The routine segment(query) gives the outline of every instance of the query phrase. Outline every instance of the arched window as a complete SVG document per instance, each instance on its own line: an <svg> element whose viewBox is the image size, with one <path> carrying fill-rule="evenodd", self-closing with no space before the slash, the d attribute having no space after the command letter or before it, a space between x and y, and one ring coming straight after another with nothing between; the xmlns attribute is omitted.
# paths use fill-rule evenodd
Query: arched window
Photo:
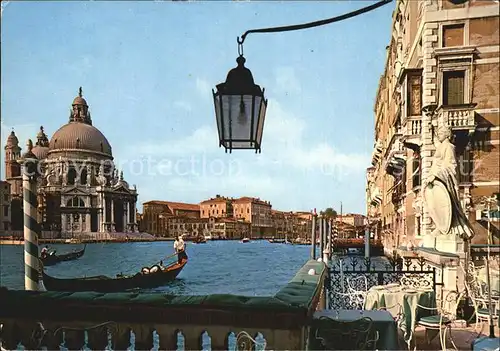
<svg viewBox="0 0 500 351"><path fill-rule="evenodd" d="M80 183L83 185L86 185L87 183L87 169L85 168L84 167L81 173L80 179Z"/></svg>
<svg viewBox="0 0 500 351"><path fill-rule="evenodd" d="M85 205L84 201L80 198L75 196L67 202L67 207L85 207Z"/></svg>
<svg viewBox="0 0 500 351"><path fill-rule="evenodd" d="M76 175L77 177L76 170L73 168L69 168L67 178L68 176L68 184L70 185L74 185L75 183Z"/></svg>

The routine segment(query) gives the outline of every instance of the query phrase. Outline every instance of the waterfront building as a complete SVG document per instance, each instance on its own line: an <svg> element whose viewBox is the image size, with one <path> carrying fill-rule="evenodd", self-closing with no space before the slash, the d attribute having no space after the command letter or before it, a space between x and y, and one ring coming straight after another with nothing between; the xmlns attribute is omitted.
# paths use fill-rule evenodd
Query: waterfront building
<svg viewBox="0 0 500 351"><path fill-rule="evenodd" d="M102 132L94 126L87 102L83 97L81 87L78 96L73 100L68 122L58 129L49 140L42 126L39 131L32 151L40 162L41 175L38 179L38 217L42 230L42 235L61 237L90 235L94 233L123 232L137 232L136 213L137 190L126 182L122 172L118 172L114 165L111 145ZM11 132L5 147L6 181L10 183L12 200L11 211L11 230L16 231L23 231L22 180L20 160L22 150L14 131Z"/></svg>
<svg viewBox="0 0 500 351"><path fill-rule="evenodd" d="M232 205L233 199L220 196L221 195L216 195L216 197L211 199L205 200L200 203L200 214L201 218L210 218L208 217L224 218L233 217L233 209Z"/></svg>
<svg viewBox="0 0 500 351"><path fill-rule="evenodd" d="M364 215L360 214L350 213L346 213L348 214L343 214L335 218L336 222L342 222L354 227L361 227L365 225L365 221L366 217Z"/></svg>
<svg viewBox="0 0 500 351"><path fill-rule="evenodd" d="M275 230L275 235L280 238L287 236L290 240L294 238L296 233L294 233L294 227L296 227L296 223L297 217L291 211L287 212L283 211L273 210L271 212L273 227Z"/></svg>
<svg viewBox="0 0 500 351"><path fill-rule="evenodd" d="M480 200L482 196L491 196L498 192L500 184L499 121L499 15L497 3L477 0L462 1L448 0L436 0L416 1L398 0L393 15L391 35L387 51L384 71L380 79L375 101L375 140L371 166L367 170L367 210L376 234L382 238L386 249L409 245L423 245L423 238L432 232L433 226L422 198L421 185L428 175L435 146L437 125L445 125L451 128L458 162L457 173L462 206L469 218L475 231L474 243L485 243L487 223L481 216L476 217L484 208ZM492 222L492 226L498 231L499 222Z"/></svg>
<svg viewBox="0 0 500 351"><path fill-rule="evenodd" d="M238 220L234 218L217 218L215 221L214 226L211 232L212 237L218 239L242 239L250 236L250 232L251 224L243 220Z"/></svg>
<svg viewBox="0 0 500 351"><path fill-rule="evenodd" d="M11 196L10 183L4 181L0 181L0 233L4 234L11 229Z"/></svg>
<svg viewBox="0 0 500 351"><path fill-rule="evenodd" d="M271 212L272 206L269 201L264 201L258 198L248 197L241 197L241 198L233 200L233 216L237 219L242 219L247 222L251 222L251 238L261 238L273 235L273 226Z"/></svg>
<svg viewBox="0 0 500 351"><path fill-rule="evenodd" d="M168 236L170 224L177 225L180 218L200 219L200 206L197 204L193 204L176 202L152 200L144 203L143 206L143 215L142 220L144 229L147 233L159 236ZM172 219L173 223L169 223L170 219ZM175 230L179 229L177 226Z"/></svg>

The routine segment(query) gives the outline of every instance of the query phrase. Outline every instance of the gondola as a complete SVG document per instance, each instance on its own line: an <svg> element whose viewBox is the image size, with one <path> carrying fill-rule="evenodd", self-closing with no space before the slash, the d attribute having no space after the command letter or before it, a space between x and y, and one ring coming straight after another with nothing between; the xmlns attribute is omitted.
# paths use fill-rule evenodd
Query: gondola
<svg viewBox="0 0 500 351"><path fill-rule="evenodd" d="M60 262L67 261L75 260L82 257L84 255L86 247L86 243L82 250L59 255L54 254L49 254L43 257L40 257L40 259L45 266L55 265L56 264Z"/></svg>
<svg viewBox="0 0 500 351"><path fill-rule="evenodd" d="M83 291L106 292L119 292L138 288L140 289L153 288L164 285L166 283L175 279L185 266L188 261L187 255L180 263L177 261L166 267L162 267L156 264L151 267L143 267L140 272L134 275L123 275L119 274L114 278L106 276L94 276L90 277L62 279L53 277L46 274L42 265L42 270L43 284L48 291L68 291L72 292Z"/></svg>

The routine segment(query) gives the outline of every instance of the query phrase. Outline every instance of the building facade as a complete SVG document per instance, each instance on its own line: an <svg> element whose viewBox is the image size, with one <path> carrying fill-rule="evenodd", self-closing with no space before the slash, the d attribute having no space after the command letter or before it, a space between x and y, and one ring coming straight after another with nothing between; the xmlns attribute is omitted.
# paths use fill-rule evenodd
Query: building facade
<svg viewBox="0 0 500 351"><path fill-rule="evenodd" d="M216 195L216 197L200 202L200 214L201 218L208 218L212 217L219 218L226 218L233 217L233 207L232 205L233 199L220 196L221 195Z"/></svg>
<svg viewBox="0 0 500 351"><path fill-rule="evenodd" d="M497 2L476 0L398 0L393 15L391 36L387 51L385 68L380 80L375 103L375 140L371 167L367 169L367 212L377 235L383 239L385 247L393 248L406 245L423 245L423 238L434 229L422 196L421 185L428 175L435 149L437 127L444 125L452 130L456 154L458 160L457 174L462 205L472 223L475 233L472 243L486 243L486 226L484 219L476 217L476 212L484 207L481 200L483 196L492 196L499 192L500 167L499 138L499 43L499 9ZM498 222L492 224L498 227Z"/></svg>
<svg viewBox="0 0 500 351"><path fill-rule="evenodd" d="M252 238L261 238L273 235L273 225L271 211L272 207L270 202L262 200L258 198L246 197L241 197L241 198L233 200L233 217L251 223L252 229Z"/></svg>
<svg viewBox="0 0 500 351"><path fill-rule="evenodd" d="M11 229L11 193L10 184L5 181L0 181L0 234L4 234Z"/></svg>
<svg viewBox="0 0 500 351"><path fill-rule="evenodd" d="M178 225L178 221L182 218L191 219L200 219L200 206L197 204L191 204L185 203L153 200L146 202L143 205L142 221L144 230L148 233L158 236L164 236L168 237L170 235L170 225ZM173 226L171 230L176 230L180 228ZM171 234L175 236L177 234Z"/></svg>
<svg viewBox="0 0 500 351"><path fill-rule="evenodd" d="M348 214L343 214L340 216L338 216L334 219L338 222L342 222L354 227L361 227L365 225L365 221L366 217L364 215L360 214L350 213L346 213Z"/></svg>
<svg viewBox="0 0 500 351"><path fill-rule="evenodd" d="M75 236L92 233L117 232L134 232L138 230L136 222L136 212L137 190L124 180L123 172L119 173L114 164L111 145L106 138L93 124L88 105L80 87L79 95L73 100L68 123L59 128L49 140L42 126L38 133L35 145L27 145L40 162L41 175L38 179L38 218L43 231L59 232L62 237ZM5 150L6 181L10 183L12 200L11 211L11 229L18 231L23 230L22 186L21 166L19 162L22 150L14 131L8 137Z"/></svg>

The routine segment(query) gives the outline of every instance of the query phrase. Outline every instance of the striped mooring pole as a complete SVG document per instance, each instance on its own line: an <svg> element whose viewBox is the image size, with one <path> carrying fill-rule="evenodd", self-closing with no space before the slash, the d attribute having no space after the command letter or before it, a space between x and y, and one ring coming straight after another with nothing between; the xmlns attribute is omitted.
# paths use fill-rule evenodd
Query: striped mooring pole
<svg viewBox="0 0 500 351"><path fill-rule="evenodd" d="M25 283L25 290L38 290L39 282L39 263L38 236L40 232L40 227L38 222L37 209L37 177L39 176L38 167L38 160L32 151L33 147L32 141L28 139L27 147L27 151L23 156L21 161L22 165L23 191L24 227L24 249Z"/></svg>

